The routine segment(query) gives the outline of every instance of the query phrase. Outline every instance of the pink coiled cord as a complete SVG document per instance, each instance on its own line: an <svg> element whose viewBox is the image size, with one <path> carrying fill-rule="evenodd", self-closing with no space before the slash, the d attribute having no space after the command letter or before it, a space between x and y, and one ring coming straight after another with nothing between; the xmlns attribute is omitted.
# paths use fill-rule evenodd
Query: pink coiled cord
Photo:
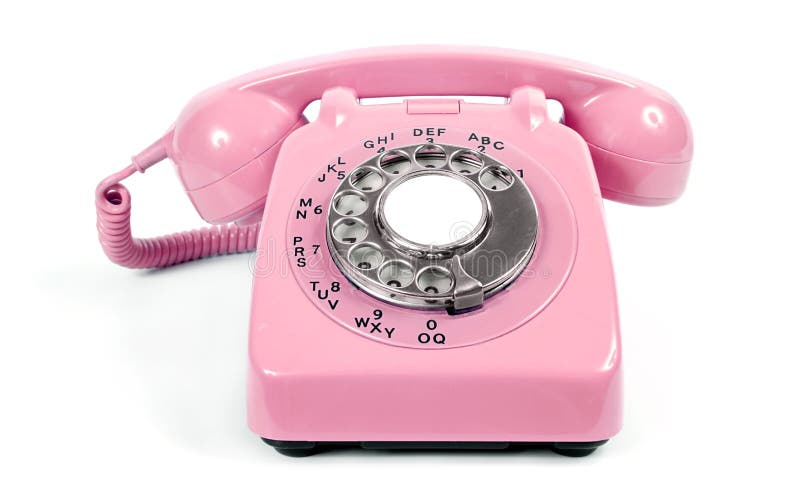
<svg viewBox="0 0 800 498"><path fill-rule="evenodd" d="M131 211L131 200L129 191L118 182L138 171L142 172L156 161L149 161L143 165L137 162L134 157L134 163L117 173L108 177L99 184L96 190L97 229L100 243L107 257L116 264L130 268L152 268L168 266L214 255L231 254L254 250L257 245L260 223L241 227L234 224L209 227L166 235L154 238L139 239L132 236L130 221Z"/></svg>

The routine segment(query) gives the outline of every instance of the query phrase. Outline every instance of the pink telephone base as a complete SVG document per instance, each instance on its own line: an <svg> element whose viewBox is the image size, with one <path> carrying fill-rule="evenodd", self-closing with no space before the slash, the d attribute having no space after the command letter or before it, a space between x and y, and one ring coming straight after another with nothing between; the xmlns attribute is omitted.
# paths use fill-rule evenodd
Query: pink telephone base
<svg viewBox="0 0 800 498"><path fill-rule="evenodd" d="M543 92L526 86L513 92L508 105L458 103L457 112L408 113L411 103L362 106L350 89L332 89L323 95L319 118L287 137L277 161L261 227L258 246L270 249L258 253L254 280L249 342L248 415L250 429L282 453L298 455L338 446L373 448L508 448L546 446L564 454L587 455L620 430L622 409L620 356L615 289L599 190L588 148L577 132L547 119ZM387 151L419 143L421 134L434 133L433 142L472 149L476 134L490 137L499 145L490 152L494 160L513 165L537 202L540 235L533 258L519 277L505 289L486 300L480 310L459 314L409 309L385 303L354 287L333 264L329 251L321 249L317 258L311 258L312 247L326 248L325 215L296 216L296 212L316 203L327 207L339 181L333 173L351 174L375 153L369 139L388 140ZM274 255L287 255L294 278L272 268ZM365 317L380 315L379 329L392 328L392 333L364 326ZM417 341L420 333L441 333L441 343ZM297 166L318 164L316 172ZM301 263L296 254L309 256Z"/></svg>

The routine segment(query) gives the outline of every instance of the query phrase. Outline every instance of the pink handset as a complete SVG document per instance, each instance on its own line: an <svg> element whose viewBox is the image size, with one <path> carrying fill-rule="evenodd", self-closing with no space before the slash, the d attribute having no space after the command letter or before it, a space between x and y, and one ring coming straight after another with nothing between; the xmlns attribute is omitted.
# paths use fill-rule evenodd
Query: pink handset
<svg viewBox="0 0 800 498"><path fill-rule="evenodd" d="M246 74L201 93L189 103L167 133L133 159L131 165L101 182L96 193L100 242L112 262L134 268L165 266L207 256L259 248L254 279L249 348L248 421L252 430L284 454L306 454L336 445L359 445L366 448L548 446L563 454L587 455L619 431L621 424L621 371L615 290L600 197L641 205L664 205L682 195L693 151L690 124L678 104L665 92L642 82L581 63L520 51L465 47L396 47L348 52L286 64ZM168 157L173 161L186 191L202 218L220 226L149 239L134 239L130 229L130 195L119 181ZM544 97L561 101L566 126L548 119ZM470 103L451 95L508 96L507 104ZM400 103L363 105L359 98L417 95ZM319 118L310 124L302 115L307 104L321 98ZM289 265L292 277L279 271Z"/></svg>

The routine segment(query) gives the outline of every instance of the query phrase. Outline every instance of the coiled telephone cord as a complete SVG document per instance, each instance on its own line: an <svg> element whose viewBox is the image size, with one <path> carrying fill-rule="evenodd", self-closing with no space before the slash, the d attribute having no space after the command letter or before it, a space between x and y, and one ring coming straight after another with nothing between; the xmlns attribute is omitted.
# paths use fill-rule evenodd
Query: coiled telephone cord
<svg viewBox="0 0 800 498"><path fill-rule="evenodd" d="M260 223L239 227L233 223L219 226L213 226L151 238L136 238L132 235L130 219L131 215L131 199L129 191L119 182L138 171L142 172L152 164L139 165L135 160L131 165L102 181L96 189L95 200L97 215L97 228L100 243L106 255L112 262L125 267L138 269L164 267L214 255L234 254L254 250L257 245Z"/></svg>

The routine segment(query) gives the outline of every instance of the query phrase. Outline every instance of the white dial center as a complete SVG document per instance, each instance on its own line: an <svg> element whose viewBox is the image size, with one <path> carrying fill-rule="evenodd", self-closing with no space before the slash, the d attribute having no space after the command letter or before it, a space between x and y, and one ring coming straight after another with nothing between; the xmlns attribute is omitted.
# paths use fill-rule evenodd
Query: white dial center
<svg viewBox="0 0 800 498"><path fill-rule="evenodd" d="M386 222L397 234L411 242L426 246L441 246L456 243L471 233L480 222L483 214L483 205L477 192L463 181L445 174L430 173L411 177L399 184L388 193L383 205L383 215Z"/></svg>

